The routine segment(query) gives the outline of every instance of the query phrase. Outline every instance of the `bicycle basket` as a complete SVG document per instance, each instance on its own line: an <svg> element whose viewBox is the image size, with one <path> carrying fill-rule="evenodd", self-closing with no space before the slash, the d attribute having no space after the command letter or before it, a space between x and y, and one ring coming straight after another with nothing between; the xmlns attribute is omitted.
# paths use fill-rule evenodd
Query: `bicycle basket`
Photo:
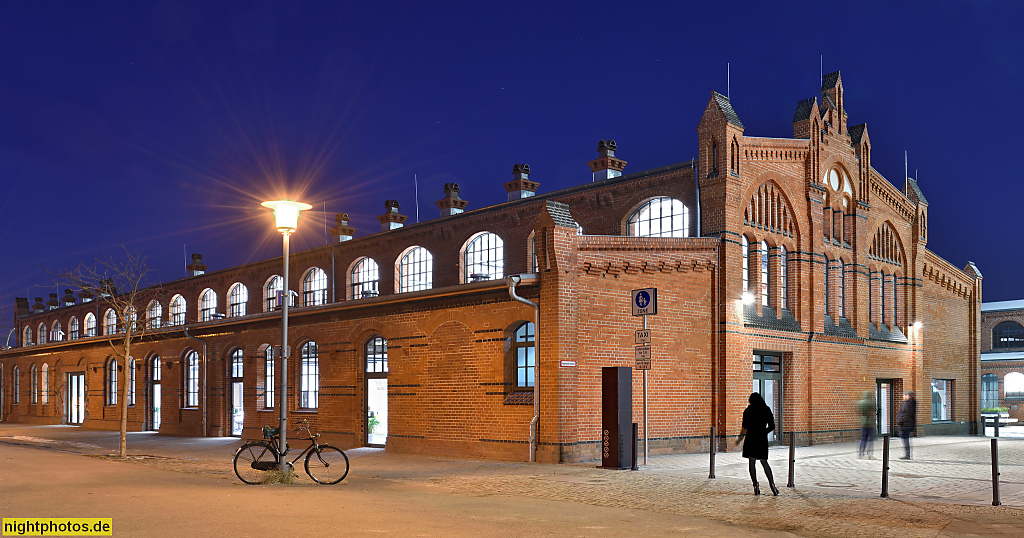
<svg viewBox="0 0 1024 538"><path fill-rule="evenodd" d="M263 427L263 439L272 439L278 437L279 429L278 427L268 425Z"/></svg>

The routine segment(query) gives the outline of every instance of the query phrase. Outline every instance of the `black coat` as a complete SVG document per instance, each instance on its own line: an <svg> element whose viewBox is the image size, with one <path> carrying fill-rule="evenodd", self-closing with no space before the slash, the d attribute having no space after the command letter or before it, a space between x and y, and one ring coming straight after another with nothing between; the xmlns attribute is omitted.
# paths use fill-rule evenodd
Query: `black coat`
<svg viewBox="0 0 1024 538"><path fill-rule="evenodd" d="M917 403L915 397L911 397L903 402L897 414L897 424L904 429L912 431L916 428L916 421Z"/></svg>
<svg viewBox="0 0 1024 538"><path fill-rule="evenodd" d="M775 430L775 420L770 407L749 405L743 413L742 426L746 431L742 453L742 457L763 460L768 459L768 445L767 434Z"/></svg>

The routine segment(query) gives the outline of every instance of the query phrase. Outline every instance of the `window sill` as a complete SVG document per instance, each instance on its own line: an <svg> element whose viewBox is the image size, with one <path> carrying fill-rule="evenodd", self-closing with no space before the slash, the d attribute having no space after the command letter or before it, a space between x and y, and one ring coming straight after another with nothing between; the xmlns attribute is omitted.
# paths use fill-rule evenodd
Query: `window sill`
<svg viewBox="0 0 1024 538"><path fill-rule="evenodd" d="M311 414L318 413L318 408L302 408L298 409L295 409L290 412L294 413L298 413Z"/></svg>

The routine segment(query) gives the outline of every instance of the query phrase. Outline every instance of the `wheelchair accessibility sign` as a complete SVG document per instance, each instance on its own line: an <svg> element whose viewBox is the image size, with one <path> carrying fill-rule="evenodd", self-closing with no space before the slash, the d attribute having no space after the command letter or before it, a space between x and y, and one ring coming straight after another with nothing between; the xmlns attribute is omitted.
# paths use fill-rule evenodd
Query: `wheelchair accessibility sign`
<svg viewBox="0 0 1024 538"><path fill-rule="evenodd" d="M632 290L632 313L634 316L645 315L653 315L657 314L657 305L656 288L646 288L642 289Z"/></svg>

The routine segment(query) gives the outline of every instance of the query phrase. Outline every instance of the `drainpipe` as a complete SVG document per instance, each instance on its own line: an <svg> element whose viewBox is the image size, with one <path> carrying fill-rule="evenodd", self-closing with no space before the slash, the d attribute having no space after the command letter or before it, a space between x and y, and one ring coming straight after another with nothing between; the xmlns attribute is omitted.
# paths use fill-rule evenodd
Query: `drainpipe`
<svg viewBox="0 0 1024 538"><path fill-rule="evenodd" d="M207 401L208 397L207 376L207 341L206 339L190 335L187 326L184 326L184 333L187 338L198 341L202 343L202 369L203 385L202 424L203 437L208 437L207 412Z"/></svg>
<svg viewBox="0 0 1024 538"><path fill-rule="evenodd" d="M535 343L535 372L533 398L534 408L534 414L530 423L530 434L529 441L530 445L529 462L535 462L538 441L537 437L537 428L539 420L539 366L540 362L539 357L539 337L540 333L539 328L539 305L533 301L523 298L516 294L516 286L523 281L523 275L511 275L506 278L506 282L509 287L509 294L512 299L530 306L534 309ZM528 275L532 280L537 281L536 275Z"/></svg>

